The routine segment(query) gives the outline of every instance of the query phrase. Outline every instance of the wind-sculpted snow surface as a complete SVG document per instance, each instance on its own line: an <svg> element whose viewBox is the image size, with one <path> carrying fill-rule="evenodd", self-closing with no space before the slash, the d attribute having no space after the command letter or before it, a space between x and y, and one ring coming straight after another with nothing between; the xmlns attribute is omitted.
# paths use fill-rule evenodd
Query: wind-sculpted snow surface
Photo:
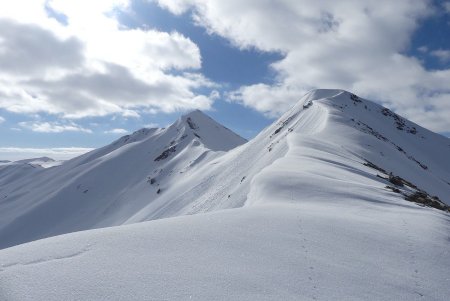
<svg viewBox="0 0 450 301"><path fill-rule="evenodd" d="M38 301L69 300L431 300L447 300L450 293L448 282L450 221L447 215L437 211L405 206L387 206L381 203L368 205L364 203L347 205L340 202L300 202L295 205L271 205L220 211L192 216L172 218L124 226L75 233L42 240L0 251L0 300Z"/></svg>
<svg viewBox="0 0 450 301"><path fill-rule="evenodd" d="M13 300L230 300L447 300L450 293L450 216L448 212L450 201L450 139L431 132L372 102L342 90L314 90L306 95L277 121L252 140L227 152L212 152L224 148L219 134L206 130L198 111L165 130L154 130L151 135L161 137L130 142L123 139L107 147L69 162L53 170L64 179L76 179L70 184L64 202L44 201L46 213L63 212L64 219L50 218L46 228L50 231L36 234L31 226L40 224L29 217L43 217L48 215L20 215L0 231L0 242L7 246L54 234L113 225L123 226L74 233L29 243L0 251L0 299ZM89 201L70 197L74 188L82 195L90 195ZM104 189L95 192L96 187L83 184L88 183L111 188L110 194ZM150 167L141 172L143 161L135 162L136 158L145 158ZM24 197L15 199L18 208L28 200ZM124 175L115 180L114 171Z"/></svg>
<svg viewBox="0 0 450 301"><path fill-rule="evenodd" d="M407 129L415 129L414 133L396 127L398 117L390 119L384 115L385 109L371 102L360 99L353 101L352 94L342 91L315 91L307 96L305 102L310 104L299 116L286 135L286 154L264 169L253 180L247 204L255 204L289 199L289 191L293 190L292 194L301 199L322 199L328 196L336 200L382 202L393 192L385 187L391 184L385 174L396 175L406 179L417 188L399 194L402 198L416 191L423 191L444 203L450 204L450 154L450 140L402 119L403 126ZM367 167L367 162L372 162L375 166L383 169L385 173L373 168Z"/></svg>

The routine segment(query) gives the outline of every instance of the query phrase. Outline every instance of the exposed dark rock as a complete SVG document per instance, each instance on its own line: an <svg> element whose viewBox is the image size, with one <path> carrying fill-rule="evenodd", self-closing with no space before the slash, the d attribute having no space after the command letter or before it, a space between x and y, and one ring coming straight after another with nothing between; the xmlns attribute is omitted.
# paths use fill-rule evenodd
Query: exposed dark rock
<svg viewBox="0 0 450 301"><path fill-rule="evenodd" d="M351 101L352 99L354 103L360 103L362 102L360 98L356 95L351 93L350 95Z"/></svg>
<svg viewBox="0 0 450 301"><path fill-rule="evenodd" d="M381 113L385 116L392 116L393 112L386 108L383 108L381 111Z"/></svg>
<svg viewBox="0 0 450 301"><path fill-rule="evenodd" d="M195 130L198 129L198 126L194 123L190 117L188 117L186 121L191 129Z"/></svg>
<svg viewBox="0 0 450 301"><path fill-rule="evenodd" d="M383 141L386 142L390 142L387 138L380 133L378 132L368 125L360 121L356 121L352 118L351 120L356 123L357 126L355 126L356 128L365 133L372 135L378 139Z"/></svg>
<svg viewBox="0 0 450 301"><path fill-rule="evenodd" d="M393 112L390 110L386 108L381 109L381 113L385 116L392 117L394 120L395 125L398 130L406 130L407 133L414 134L414 136L417 132L417 129L414 127L410 127L406 125L406 120Z"/></svg>
<svg viewBox="0 0 450 301"><path fill-rule="evenodd" d="M409 156L407 157L412 160L418 164L422 169L427 170L428 168L428 166L427 166L414 158L415 157Z"/></svg>
<svg viewBox="0 0 450 301"><path fill-rule="evenodd" d="M426 206L449 212L450 212L450 207L444 203L436 196L431 196L425 191L419 188L414 184L404 179L399 176L396 176L391 173L387 177L377 174L376 176L393 184L397 186L395 187L390 186L386 186L386 188L391 190L396 193L401 193L406 201L414 202ZM363 165L370 167L379 171L387 175L385 170L366 160L366 163L363 163ZM413 193L410 193L404 188L402 190L396 187L401 187L405 187L406 186L413 190Z"/></svg>
<svg viewBox="0 0 450 301"><path fill-rule="evenodd" d="M388 179L389 181L389 182L397 186L403 187L404 186L404 182L402 178L398 176L394 176L391 172Z"/></svg>
<svg viewBox="0 0 450 301"><path fill-rule="evenodd" d="M360 121L356 121L352 118L351 120L356 123L357 126L354 126L357 128L361 131L372 135L378 139L389 143L394 146L397 150L405 155L411 160L417 163L422 169L427 170L428 168L429 167L419 161L413 157L407 154L405 150L401 147L394 143L368 125ZM393 114L390 110L384 108L381 112L390 112Z"/></svg>
<svg viewBox="0 0 450 301"><path fill-rule="evenodd" d="M277 123L281 126L278 128L277 128L271 136L272 137L274 135L278 134L288 123L298 115L298 113L295 114L287 118L286 120L279 123Z"/></svg>
<svg viewBox="0 0 450 301"><path fill-rule="evenodd" d="M400 192L402 191L397 188L390 186L386 186L387 189L391 190L395 193L402 193Z"/></svg>
<svg viewBox="0 0 450 301"><path fill-rule="evenodd" d="M441 210L448 211L450 212L450 206L449 206L445 204L437 197L436 196L430 197L426 192L422 191L417 191L412 194L404 196L406 200L434 208Z"/></svg>
<svg viewBox="0 0 450 301"><path fill-rule="evenodd" d="M413 127L407 131L412 134L416 134L417 133L417 129L414 127Z"/></svg>
<svg viewBox="0 0 450 301"><path fill-rule="evenodd" d="M168 158L170 154L176 151L176 146L173 146L163 151L158 157L154 159L154 161L158 161Z"/></svg>
<svg viewBox="0 0 450 301"><path fill-rule="evenodd" d="M414 184L402 178L403 184L413 189L418 190L420 189Z"/></svg>
<svg viewBox="0 0 450 301"><path fill-rule="evenodd" d="M366 161L366 162L362 164L364 165L377 170L381 172L386 174L386 171L380 167L367 160Z"/></svg>
<svg viewBox="0 0 450 301"><path fill-rule="evenodd" d="M312 106L313 102L311 101L306 102L304 105L303 103L303 108L306 109Z"/></svg>
<svg viewBox="0 0 450 301"><path fill-rule="evenodd" d="M388 178L386 177L381 176L383 175L378 174L375 176L384 180L388 181Z"/></svg>

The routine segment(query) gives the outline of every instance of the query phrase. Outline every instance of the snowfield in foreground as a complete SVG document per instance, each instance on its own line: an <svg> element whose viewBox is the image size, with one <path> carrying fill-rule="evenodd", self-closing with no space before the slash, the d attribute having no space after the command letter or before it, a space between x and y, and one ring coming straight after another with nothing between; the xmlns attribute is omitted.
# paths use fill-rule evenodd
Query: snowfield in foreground
<svg viewBox="0 0 450 301"><path fill-rule="evenodd" d="M39 188L39 206L28 208L33 202L33 175L26 175L10 183L0 182L3 191L10 191L9 199L0 202L0 238L3 247L18 245L0 251L0 300L317 300L447 300L450 295L450 172L450 139L431 132L376 104L341 90L316 90L311 92L276 122L246 144L230 149L241 142L237 137L206 119L200 112L182 118L166 130L154 130L130 143L120 140L109 146L42 172L49 179L58 178ZM208 124L220 130L216 135L209 135ZM216 143L223 133L228 141L221 146ZM77 185L89 187L86 193L78 192ZM9 220L7 212L14 213L17 219ZM63 235L30 242L35 239L57 235ZM51 190L50 199L42 198ZM64 186L54 192L57 183ZM148 178L156 170L157 177Z"/></svg>
<svg viewBox="0 0 450 301"><path fill-rule="evenodd" d="M125 226L74 233L38 241L3 250L0 254L1 269L0 278L2 300L245 300L447 300L450 293L449 278L450 250L449 246L450 220L448 216L435 210L394 206L387 208L382 204L337 204L332 200L320 203L304 200L298 205L276 205L227 210L191 216L165 219Z"/></svg>

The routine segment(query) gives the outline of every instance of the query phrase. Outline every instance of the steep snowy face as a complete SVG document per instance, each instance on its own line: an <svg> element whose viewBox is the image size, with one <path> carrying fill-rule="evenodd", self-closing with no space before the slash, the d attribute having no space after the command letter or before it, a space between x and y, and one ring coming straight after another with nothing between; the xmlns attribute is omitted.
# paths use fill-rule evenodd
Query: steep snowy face
<svg viewBox="0 0 450 301"><path fill-rule="evenodd" d="M175 196L165 204L166 208L182 203L187 204L176 214L190 214L221 209L280 202L313 202L317 200L334 202L361 203L388 202L395 205L416 206L421 205L446 210L445 203L450 204L450 160L448 154L450 147L449 139L429 131L374 103L342 90L314 90L306 95L277 121L263 131L251 141L208 163L199 170L182 195ZM173 216L173 212L156 210L153 205L149 205L131 218L129 222L143 221L162 217Z"/></svg>
<svg viewBox="0 0 450 301"><path fill-rule="evenodd" d="M46 157L39 158L34 158L15 161L7 161L9 160L0 161L0 190L4 186L24 177L28 177L33 176L41 170L45 168L49 168L55 166L61 165L64 161L56 161L50 158Z"/></svg>
<svg viewBox="0 0 450 301"><path fill-rule="evenodd" d="M167 128L144 128L134 132L130 135L123 136L111 144L76 158L71 161L70 165L79 165L96 159L113 152L127 145L142 142L148 144L148 148L163 147L163 145L155 145L154 142L170 147L177 144L179 149L191 143L198 145L202 145L207 149L215 151L227 151L246 142L246 140L215 121L200 111L196 110L180 117L179 119Z"/></svg>
<svg viewBox="0 0 450 301"><path fill-rule="evenodd" d="M409 121L386 108L348 92L340 90L314 90L309 93L274 125L269 129L271 143L268 149L272 151L278 147L286 149L286 154L261 172L252 183L252 191L249 195L249 203L254 204L271 199L284 200L293 198L312 199L328 196L333 199L384 201L394 196L400 199L440 209L447 210L450 203L450 139L429 131ZM284 178L284 181L273 181L278 178Z"/></svg>
<svg viewBox="0 0 450 301"><path fill-rule="evenodd" d="M199 142L203 144L207 148L216 151L227 151L247 142L247 141L227 128L213 120L213 119L198 110L194 111L181 117L174 125L178 128L182 128L186 135L194 135Z"/></svg>
<svg viewBox="0 0 450 301"><path fill-rule="evenodd" d="M1 196L0 201L0 248L36 239L74 231L121 224L141 209L149 204L162 204L169 194L182 194L176 184L187 180L199 165L247 141L198 111L180 117L173 125L163 129L143 129L121 138L109 145L68 161L60 166L48 169L36 168L26 163L21 170L16 169L6 174L0 171Z"/></svg>

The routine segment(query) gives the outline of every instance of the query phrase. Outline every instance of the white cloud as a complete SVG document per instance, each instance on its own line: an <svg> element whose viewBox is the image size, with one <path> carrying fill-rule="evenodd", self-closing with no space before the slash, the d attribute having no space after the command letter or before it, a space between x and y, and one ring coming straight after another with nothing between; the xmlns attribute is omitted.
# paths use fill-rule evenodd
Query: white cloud
<svg viewBox="0 0 450 301"><path fill-rule="evenodd" d="M298 100L299 95L304 95L307 91L298 88L294 86L291 87L287 86L271 86L264 84L257 84L255 85L242 87L238 90L231 93L228 96L230 100L237 102L249 107L253 108L269 117L276 117L286 112L291 104Z"/></svg>
<svg viewBox="0 0 450 301"><path fill-rule="evenodd" d="M442 5L444 9L445 9L447 13L450 13L450 1L447 1L442 4Z"/></svg>
<svg viewBox="0 0 450 301"><path fill-rule="evenodd" d="M126 117L138 117L138 111L144 109L168 112L191 109L209 109L213 100L196 92L198 87L208 87L212 83L194 71L201 67L201 58L199 48L188 38L176 32L168 33L150 29L128 29L117 22L115 11L129 9L130 0L103 0L89 1L67 0L16 0L0 2L0 107L13 112L28 114L42 112L73 118L80 118L90 116L102 116L114 113L122 114ZM62 16L67 20L67 24L61 24L49 13L48 9ZM173 75L172 70L180 71L191 70L191 73L175 72L179 75Z"/></svg>
<svg viewBox="0 0 450 301"><path fill-rule="evenodd" d="M4 122L5 122L5 117L4 119L1 115L0 118L0 124Z"/></svg>
<svg viewBox="0 0 450 301"><path fill-rule="evenodd" d="M431 16L435 10L431 6L432 1L424 0L394 1L388 0L345 0L341 1L307 0L290 1L252 0L243 1L239 0L157 0L160 5L177 14L192 10L195 22L212 32L226 38L239 48L254 48L261 51L278 51L286 56L271 66L277 74L276 83L272 85L259 84L241 88L230 94L230 99L256 109L270 116L277 115L301 97L303 92L313 88L339 88L349 90L367 98L380 101L424 126L436 131L448 131L450 127L450 108L442 104L450 102L450 70L426 70L421 61L405 54L420 20ZM436 106L436 110L429 110L429 106Z"/></svg>
<svg viewBox="0 0 450 301"><path fill-rule="evenodd" d="M417 48L417 50L423 53L427 53L429 49L428 48L427 46L421 46Z"/></svg>
<svg viewBox="0 0 450 301"><path fill-rule="evenodd" d="M158 2L160 6L165 8L169 10L173 13L177 15L180 15L186 12L195 2L196 1L176 0L167 0L169 1L161 0L156 0L156 2Z"/></svg>
<svg viewBox="0 0 450 301"><path fill-rule="evenodd" d="M128 133L128 131L124 129L120 128L115 128L117 129L112 129L104 132L104 133L109 134L124 134Z"/></svg>
<svg viewBox="0 0 450 301"><path fill-rule="evenodd" d="M123 117L130 118L139 118L141 117L139 113L137 111L133 110L124 110L122 114Z"/></svg>
<svg viewBox="0 0 450 301"><path fill-rule="evenodd" d="M439 50L434 50L430 52L431 55L437 57L441 62L445 63L450 61L450 50L449 50L437 49Z"/></svg>
<svg viewBox="0 0 450 301"><path fill-rule="evenodd" d="M212 92L211 90L211 94L210 92L209 98L215 100L220 99L221 95L219 91L215 90L213 90Z"/></svg>
<svg viewBox="0 0 450 301"><path fill-rule="evenodd" d="M150 124L146 124L145 123L144 128L159 128L159 124L155 123L148 123Z"/></svg>
<svg viewBox="0 0 450 301"><path fill-rule="evenodd" d="M72 132L78 132L93 133L90 129L85 128L72 122L64 124L57 122L19 122L19 126L23 128L28 129L34 132L47 133L51 133Z"/></svg>
<svg viewBox="0 0 450 301"><path fill-rule="evenodd" d="M72 158L83 154L94 149L91 148L69 147L59 148L31 148L9 147L0 147L0 160L9 160L14 161L24 159L34 158L39 157L44 157L44 156L52 158L56 160L64 160Z"/></svg>

